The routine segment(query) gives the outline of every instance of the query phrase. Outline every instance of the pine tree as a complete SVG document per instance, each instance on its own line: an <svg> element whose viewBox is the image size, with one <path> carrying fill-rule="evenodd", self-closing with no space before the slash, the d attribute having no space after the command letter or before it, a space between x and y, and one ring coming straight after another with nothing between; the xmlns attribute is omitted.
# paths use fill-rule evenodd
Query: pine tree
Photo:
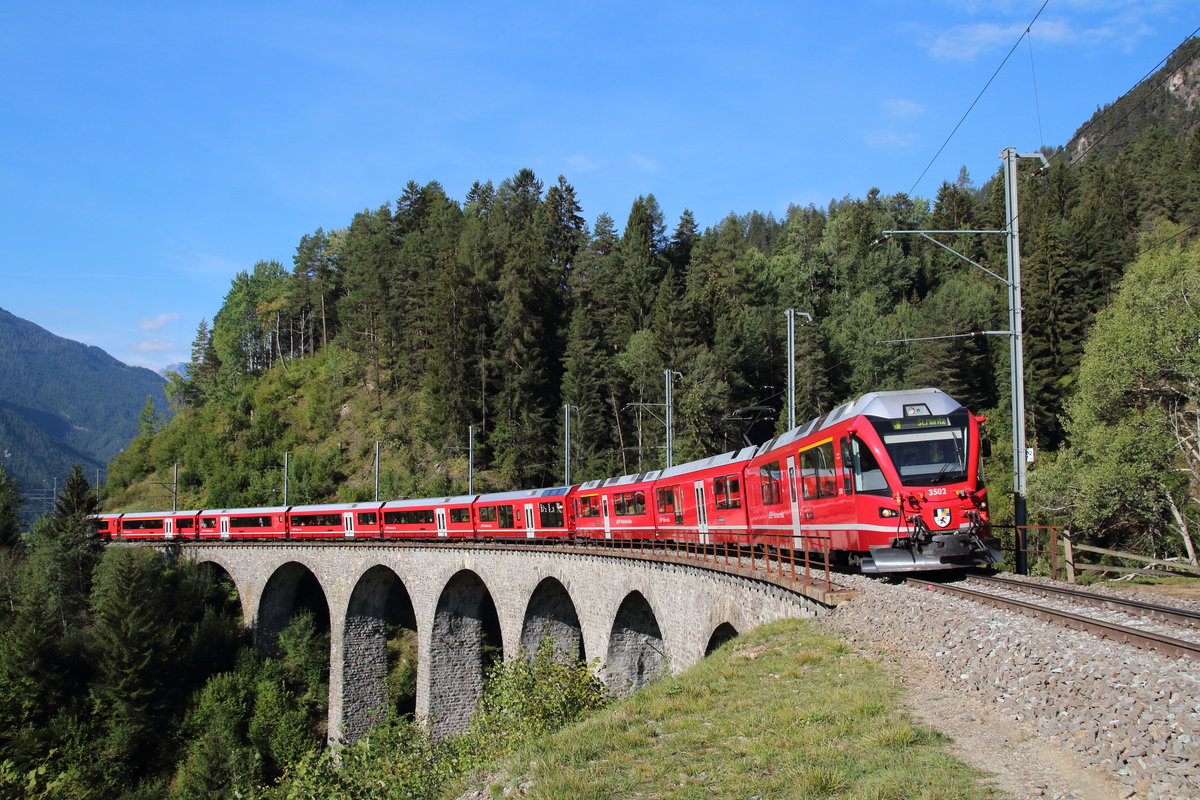
<svg viewBox="0 0 1200 800"><path fill-rule="evenodd" d="M14 546L20 541L21 523L19 512L21 501L19 487L15 480L8 475L0 464L0 548L6 548Z"/></svg>

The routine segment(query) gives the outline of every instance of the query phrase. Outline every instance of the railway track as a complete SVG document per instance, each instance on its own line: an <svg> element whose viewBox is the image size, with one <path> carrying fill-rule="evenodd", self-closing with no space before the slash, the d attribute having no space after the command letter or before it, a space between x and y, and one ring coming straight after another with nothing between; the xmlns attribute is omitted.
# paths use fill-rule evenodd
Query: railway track
<svg viewBox="0 0 1200 800"><path fill-rule="evenodd" d="M978 588L914 578L908 580L909 584L1032 616L1062 626L1091 633L1101 637L1127 643L1142 649L1155 651L1174 657L1200 658L1200 613L1067 589L990 576L972 576L967 580ZM1016 594L1036 595L1041 602L1032 602L1017 598ZM1151 625L1154 629L1147 627L1149 619L1159 624ZM1088 613L1082 613L1078 606L1084 606Z"/></svg>

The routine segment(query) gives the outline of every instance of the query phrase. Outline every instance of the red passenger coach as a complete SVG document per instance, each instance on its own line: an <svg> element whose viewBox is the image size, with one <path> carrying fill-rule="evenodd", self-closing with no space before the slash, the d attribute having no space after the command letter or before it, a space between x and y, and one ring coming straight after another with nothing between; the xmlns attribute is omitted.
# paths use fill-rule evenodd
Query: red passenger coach
<svg viewBox="0 0 1200 800"><path fill-rule="evenodd" d="M743 489L744 468L755 452L755 448L747 448L663 469L655 483L654 501L659 535L669 539L705 544L744 542L747 530L747 512Z"/></svg>
<svg viewBox="0 0 1200 800"><path fill-rule="evenodd" d="M587 482L580 485L576 491L573 504L576 535L584 538L607 539L643 539L654 538L656 531L653 499L654 481L661 472L654 471L644 473Z"/></svg>
<svg viewBox="0 0 1200 800"><path fill-rule="evenodd" d="M285 538L287 534L287 517L288 507L278 507L230 509L210 509L199 512L199 539L230 539Z"/></svg>
<svg viewBox="0 0 1200 800"><path fill-rule="evenodd" d="M381 533L381 521L380 508L383 503L327 504L291 507L287 514L287 530L290 538L329 538L339 536L349 539L359 537L379 537Z"/></svg>
<svg viewBox="0 0 1200 800"><path fill-rule="evenodd" d="M423 538L444 537L470 537L474 535L472 520L472 505L475 495L466 495L453 497L410 499L386 502L383 506L383 537Z"/></svg>
<svg viewBox="0 0 1200 800"><path fill-rule="evenodd" d="M475 528L478 536L484 538L544 538L557 538L569 536L570 510L567 505L572 487L554 487L540 489L503 492L480 495L474 504Z"/></svg>
<svg viewBox="0 0 1200 800"><path fill-rule="evenodd" d="M102 541L110 541L115 538L119 530L119 520L122 515L118 513L111 514L99 514L92 517L95 525L96 533Z"/></svg>
<svg viewBox="0 0 1200 800"><path fill-rule="evenodd" d="M120 515L102 515L101 519L107 517L114 523L110 526L115 538L126 540L153 539L196 538L196 518L199 512L194 511L158 512L132 512Z"/></svg>

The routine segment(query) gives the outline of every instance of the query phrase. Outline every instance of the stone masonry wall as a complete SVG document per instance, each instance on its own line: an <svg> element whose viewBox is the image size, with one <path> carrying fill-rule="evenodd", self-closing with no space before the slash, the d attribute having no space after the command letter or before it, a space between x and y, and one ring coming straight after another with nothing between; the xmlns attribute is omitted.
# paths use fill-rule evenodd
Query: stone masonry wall
<svg viewBox="0 0 1200 800"><path fill-rule="evenodd" d="M227 571L237 585L249 627L255 628L260 618L270 617L272 629L277 625L278 605L288 599L271 596L275 585L285 590L290 581L271 580L273 576L312 572L328 601L331 630L329 731L331 740L343 737L353 740L367 731L382 704L382 676L386 668L379 601L362 599L395 578L411 598L418 634L417 715L432 720L440 735L462 729L479 695L474 675L480 674L478 602L485 591L496 608L505 658L511 657L539 624L543 603L530 603L539 584L549 578L561 584L575 610L587 658L607 659L620 606L635 592L640 594L661 634L661 648L671 671L682 671L702 659L713 632L724 623L742 633L774 619L822 614L823 606L773 585L693 567L611 557L530 550L492 550L485 547L402 546L361 542L341 544L187 544L182 547L200 561L212 561Z"/></svg>

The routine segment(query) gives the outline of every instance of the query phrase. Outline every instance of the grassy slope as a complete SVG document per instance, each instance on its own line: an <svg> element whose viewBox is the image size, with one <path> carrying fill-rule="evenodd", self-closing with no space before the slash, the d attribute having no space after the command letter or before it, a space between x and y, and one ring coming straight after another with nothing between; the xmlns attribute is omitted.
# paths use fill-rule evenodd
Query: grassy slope
<svg viewBox="0 0 1200 800"><path fill-rule="evenodd" d="M527 748L504 765L490 784L491 794L569 800L612 798L974 798L995 797L995 790L980 783L980 775L943 752L944 737L914 723L896 708L898 690L875 663L853 656L843 644L797 619L768 625L734 640L696 667L679 676L667 678L594 717Z"/></svg>

